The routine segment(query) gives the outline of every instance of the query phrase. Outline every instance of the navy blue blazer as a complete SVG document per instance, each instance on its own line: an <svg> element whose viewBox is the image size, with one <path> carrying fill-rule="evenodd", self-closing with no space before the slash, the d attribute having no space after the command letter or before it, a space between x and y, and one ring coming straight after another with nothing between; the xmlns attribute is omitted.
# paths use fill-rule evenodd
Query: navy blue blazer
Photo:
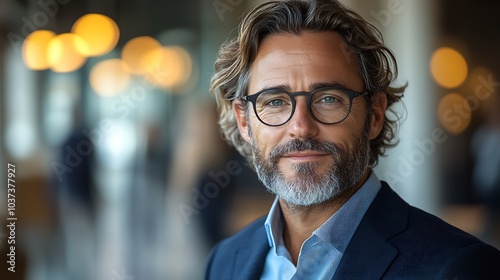
<svg viewBox="0 0 500 280"><path fill-rule="evenodd" d="M382 187L367 211L351 240L341 260L333 279L425 279L456 280L467 279L500 279L500 251L467 233L448 224L434 216L407 204L383 181ZM228 279L246 280L259 279L262 272L267 254L270 248L264 226L265 217L254 222L238 233L222 241L213 248L206 266L205 279L221 280Z"/></svg>

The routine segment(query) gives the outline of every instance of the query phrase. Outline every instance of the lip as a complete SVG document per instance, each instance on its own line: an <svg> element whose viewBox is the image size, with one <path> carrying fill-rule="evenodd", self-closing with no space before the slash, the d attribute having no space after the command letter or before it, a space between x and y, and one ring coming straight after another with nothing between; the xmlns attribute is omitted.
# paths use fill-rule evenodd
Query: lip
<svg viewBox="0 0 500 280"><path fill-rule="evenodd" d="M283 158L285 158L298 161L308 161L317 160L325 156L327 156L327 154L319 152L313 151L303 151L299 152L295 152L288 154L284 155Z"/></svg>

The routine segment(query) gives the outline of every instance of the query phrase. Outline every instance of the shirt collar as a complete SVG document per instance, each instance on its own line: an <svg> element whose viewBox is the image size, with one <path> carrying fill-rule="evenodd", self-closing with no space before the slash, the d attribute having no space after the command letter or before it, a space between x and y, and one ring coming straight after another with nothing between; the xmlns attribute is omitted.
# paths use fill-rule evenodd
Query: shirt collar
<svg viewBox="0 0 500 280"><path fill-rule="evenodd" d="M329 243L336 249L344 254L346 248L356 229L361 221L369 206L374 199L381 187L381 182L372 170L368 179L358 191L334 214L323 224L312 233L324 241ZM269 246L274 249L277 255L280 245L284 245L282 235L283 237L284 220L278 198L276 198L265 221L265 228L268 238Z"/></svg>
<svg viewBox="0 0 500 280"><path fill-rule="evenodd" d="M276 249L278 247L276 243L282 241L282 236L284 225L284 220L279 203L277 196L272 205L269 213L265 221L265 229L267 234L269 245L270 247Z"/></svg>

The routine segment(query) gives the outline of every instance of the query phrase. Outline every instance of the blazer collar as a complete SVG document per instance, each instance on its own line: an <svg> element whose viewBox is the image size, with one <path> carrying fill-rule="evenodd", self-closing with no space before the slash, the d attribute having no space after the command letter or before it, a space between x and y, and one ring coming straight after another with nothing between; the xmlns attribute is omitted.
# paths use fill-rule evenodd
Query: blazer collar
<svg viewBox="0 0 500 280"><path fill-rule="evenodd" d="M380 279L381 277L398 253L397 249L391 245L388 239L406 228L409 211L409 205L405 202L395 193L390 188L385 182L382 182L382 187L367 211L364 217L353 236L347 248L334 276L334 279Z"/></svg>
<svg viewBox="0 0 500 280"><path fill-rule="evenodd" d="M268 251L270 249L267 236L263 224L253 235L253 236L245 242L240 248L236 249L232 275L232 279L250 280L259 279L262 273ZM265 222L262 219L262 224Z"/></svg>

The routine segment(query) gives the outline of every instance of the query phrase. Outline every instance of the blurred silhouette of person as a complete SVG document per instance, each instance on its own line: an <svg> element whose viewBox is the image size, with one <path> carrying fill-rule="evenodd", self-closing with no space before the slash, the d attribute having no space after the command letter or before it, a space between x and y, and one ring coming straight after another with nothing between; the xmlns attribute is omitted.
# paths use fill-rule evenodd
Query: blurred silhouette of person
<svg viewBox="0 0 500 280"><path fill-rule="evenodd" d="M178 158L178 166L185 166L177 171L173 176L179 176L184 180L185 191L189 197L188 201L192 202L192 198L201 200L197 201L204 206L196 216L190 217L201 226L204 237L210 247L227 235L225 222L231 194L234 187L234 179L229 181L227 186L221 187L218 182L215 182L212 174L224 170L229 160L236 156L234 149L230 148L221 136L217 123L217 111L215 102L207 102L193 108L189 108L185 116L183 129L179 136L179 154L182 159ZM204 193L206 187L215 183L218 187L218 193L207 200L198 196Z"/></svg>
<svg viewBox="0 0 500 280"><path fill-rule="evenodd" d="M200 170L197 176L196 188L199 194L204 194L208 191L208 187L216 185L218 189L218 194L210 198L205 208L201 211L197 217L204 232L209 246L211 247L224 238L228 236L228 228L226 224L230 205L231 196L234 194L235 182L234 178L230 178L224 186L215 181L213 174L224 171L229 160L233 160L236 155L236 151L227 145L218 129L217 118L217 110L215 102L209 102L198 117L205 120L205 126L206 133L202 137L207 142L199 144L205 145L207 152L206 164Z"/></svg>
<svg viewBox="0 0 500 280"><path fill-rule="evenodd" d="M80 160L76 167L72 168L71 173L63 174L63 178L60 183L62 199L63 199L72 204L75 203L77 204L70 207L79 207L88 214L91 219L94 215L94 207L95 201L94 194L94 186L92 181L91 168L91 163L92 159L90 155L89 156L79 155ZM63 144L62 154L61 158L64 159L75 155L76 147L84 141L89 144L88 148L93 150L93 145L81 132L81 127L78 127Z"/></svg>
<svg viewBox="0 0 500 280"><path fill-rule="evenodd" d="M227 235L226 218L228 214L228 209L234 186L234 178L230 179L228 185L223 188L218 186L218 194L208 197L200 197L208 185L214 186L215 180L210 176L211 172L219 172L225 169L228 162L234 154L221 137L217 124L217 112L215 102L209 99L209 102L198 103L194 106L186 107L177 123L179 127L175 136L175 147L172 154L172 163L168 172L167 194L168 232L168 242L170 247L167 258L175 259L175 269L179 272L169 271L172 279L176 279L176 275L183 275L182 279L188 279L186 275L191 275L194 279L201 278L204 260L210 248L214 243Z"/></svg>
<svg viewBox="0 0 500 280"><path fill-rule="evenodd" d="M59 205L59 210L60 228L63 239L64 265L67 277L73 279L89 279L91 270L87 269L92 266L93 254L96 193L93 180L92 165L94 146L92 142L87 138L83 132L84 128L80 109L75 107L73 113L73 128L68 138L62 143L59 158L59 162L66 165L70 170L59 174L57 180L57 194Z"/></svg>
<svg viewBox="0 0 500 280"><path fill-rule="evenodd" d="M483 125L474 133L471 145L471 150L475 159L475 163L472 177L474 189L480 199L485 205L487 216L486 224L483 233L483 238L489 241L500 249L500 98L497 96L492 96L493 100L486 109L486 119Z"/></svg>
<svg viewBox="0 0 500 280"><path fill-rule="evenodd" d="M83 123L81 113L81 109L75 106L72 112L72 129L69 135L60 147L59 158L58 162L66 167L55 168L56 176L55 180L57 187L59 199L63 201L63 207L80 208L91 218L94 216L95 200L95 187L93 183L91 167L94 149L93 143L83 132L86 128Z"/></svg>
<svg viewBox="0 0 500 280"><path fill-rule="evenodd" d="M126 261L132 273L140 278L149 279L161 278L159 268L151 265L161 252L161 245L164 237L165 225L165 212L156 210L165 208L165 195L168 164L170 156L165 139L164 127L154 120L147 120L140 127L141 143L139 147L133 163L133 181L130 193L125 202L127 206L125 211L127 219L125 236L127 240L127 249L134 252L134 254L128 254Z"/></svg>

